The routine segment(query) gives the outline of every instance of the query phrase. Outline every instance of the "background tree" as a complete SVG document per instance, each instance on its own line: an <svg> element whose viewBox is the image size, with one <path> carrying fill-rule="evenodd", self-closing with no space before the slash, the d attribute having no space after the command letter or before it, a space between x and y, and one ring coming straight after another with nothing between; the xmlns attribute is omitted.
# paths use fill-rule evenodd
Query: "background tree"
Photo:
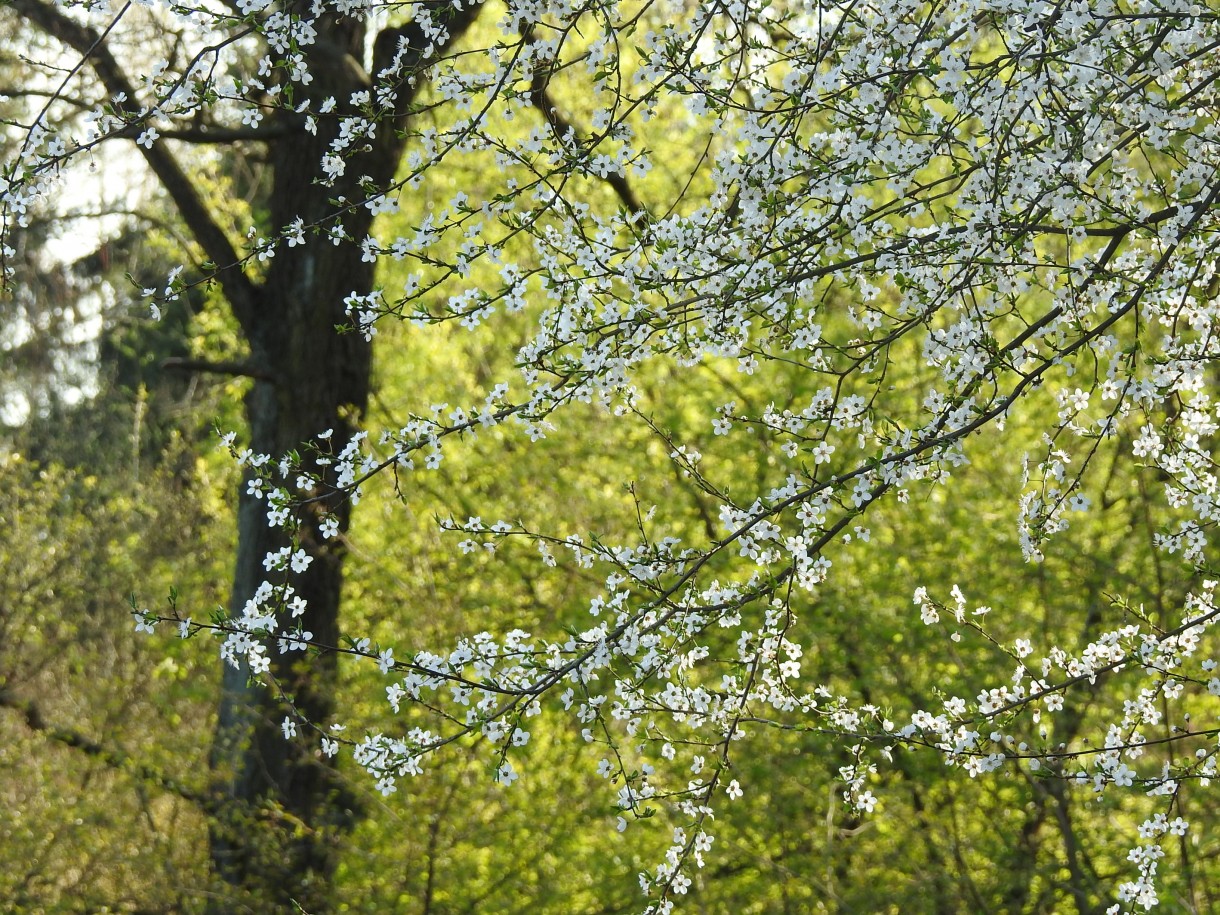
<svg viewBox="0 0 1220 915"><path fill-rule="evenodd" d="M95 135L130 135L190 235L198 259L227 268L215 272L216 283L242 331L248 357L240 368L220 367L254 379L246 401L250 444L258 453L283 452L327 429L346 441L365 408L368 396L369 346L359 335L335 335L334 327L345 320L344 298L372 287L372 267L352 245L286 249L259 274L238 269L240 241L166 142L155 142L156 127L134 130L156 107L181 119L163 135L190 144L260 144L267 160L267 186L254 220L271 237L303 219L311 224L332 211L331 199L360 197L362 178L382 184L392 176L405 147L405 134L390 127L362 140L352 173L325 189L313 183L317 164L343 124L360 117L372 74L394 67L401 90L380 115L402 119L409 113L424 45L436 40L442 48L470 24L474 8L441 13L436 32L426 36L419 21L383 29L374 42L361 21L336 14L306 25L288 25L280 39L300 48L298 65L313 88L293 87L289 70L265 82L231 75L227 90L256 113L241 127L227 125L223 116L194 118L200 108L171 95L184 84L144 79L140 72L153 56L127 43L144 37L164 48L171 67L186 63L193 81L185 90L214 98L216 89L204 86L220 50L236 42L250 61L259 59L258 42L250 48L251 29L236 16L214 21L219 44L184 62L196 35L157 13L93 14L100 27L48 2L12 3L6 11L11 26L39 30L50 52L82 55L96 82L53 93L46 109L98 107L92 112ZM235 802L233 822L214 824L213 853L217 868L261 899L297 902L314 911L324 907L333 864L333 832L351 818L325 763L307 748L283 743L275 701L249 680L249 671L229 668L217 729L212 765ZM305 537L311 568L297 583L297 593L309 603L301 625L327 643L336 642L342 551L315 531ZM257 592L263 557L285 541L261 521L261 505L246 492L239 513L237 567L230 605L236 614ZM312 721L329 719L334 695L334 657L326 655L309 664L276 660L275 677ZM338 105L318 118L290 110L258 126L281 90ZM365 208L351 208L342 230L362 238L374 214ZM329 506L342 531L347 528L348 504L342 499ZM20 158L8 170L10 186L24 177ZM267 850L263 824L281 837ZM308 29L316 40L306 44L293 29ZM14 213L14 196L5 197L6 213ZM274 28L278 13L260 17ZM27 163L33 151L27 143L21 151Z"/></svg>

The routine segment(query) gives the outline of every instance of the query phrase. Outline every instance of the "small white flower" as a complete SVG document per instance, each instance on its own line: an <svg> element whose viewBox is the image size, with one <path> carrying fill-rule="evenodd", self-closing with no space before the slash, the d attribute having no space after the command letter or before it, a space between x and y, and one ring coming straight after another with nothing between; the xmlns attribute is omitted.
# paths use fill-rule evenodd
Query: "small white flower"
<svg viewBox="0 0 1220 915"><path fill-rule="evenodd" d="M495 780L502 785L511 786L520 776L515 772L511 764L507 761L498 767Z"/></svg>
<svg viewBox="0 0 1220 915"><path fill-rule="evenodd" d="M378 663L381 673L386 674L394 665L393 648L387 648L380 653L378 657Z"/></svg>

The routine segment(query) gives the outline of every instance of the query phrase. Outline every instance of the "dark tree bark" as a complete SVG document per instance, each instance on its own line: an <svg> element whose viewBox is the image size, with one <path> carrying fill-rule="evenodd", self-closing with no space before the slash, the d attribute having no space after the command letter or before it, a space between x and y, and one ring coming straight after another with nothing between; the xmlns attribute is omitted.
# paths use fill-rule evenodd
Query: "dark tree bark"
<svg viewBox="0 0 1220 915"><path fill-rule="evenodd" d="M215 277L243 332L250 354L242 372L253 379L245 404L252 450L277 457L328 430L339 448L356 432L369 399L371 348L359 333L337 334L335 326L347 323L344 298L372 291L374 265L363 261L359 244L334 245L319 237L297 247L281 246L260 283L242 272L238 251L163 141L140 151L216 271ZM356 817L331 762L320 754L316 735L303 733L289 742L279 728L288 708L265 685L251 680L247 670L226 666L211 761L224 814L213 818L210 831L212 866L234 891L213 903L218 912L245 906L257 911L328 911L339 842ZM316 23L320 41L304 52L314 80L308 90L315 105L333 96L338 104L330 118L319 118L316 136L289 114L258 135L271 171L265 234L276 234L298 217L309 224L335 225L333 199L344 198L353 205L338 218L350 239L366 237L374 217L360 202L367 196L358 182L365 175L378 187L392 180L405 148L404 124L425 74L416 53L430 42L413 23L381 31L366 62L366 27L352 19L331 16ZM301 623L319 645L338 645L343 562L342 538L322 539L317 514L304 517L298 536L314 561L292 584L309 605ZM401 48L408 49L393 113L378 123L375 137L347 161L346 176L329 188L318 183L321 161L343 115L354 114L349 99L393 63ZM137 98L132 76L112 54L105 37L64 15L50 0L10 0L13 11L85 58L110 95ZM337 654L279 654L271 647L272 677L304 718L323 726L334 713ZM244 484L238 498L238 545L230 609L238 616L264 578L263 557L286 544L285 534L266 525L266 504L246 494ZM476 19L478 4L445 10L451 45ZM194 142L251 142L251 134L202 130L180 138ZM351 506L343 499L323 505L347 531Z"/></svg>
<svg viewBox="0 0 1220 915"><path fill-rule="evenodd" d="M315 734L287 742L279 728L286 709L241 669L226 668L213 755L214 767L227 779L226 788L242 818L212 830L213 859L220 874L258 898L284 907L295 902L311 913L327 910L339 839L356 817L330 763L320 755ZM256 308L242 322L254 365L261 370L245 402L253 451L278 456L330 429L339 448L355 433L369 400L371 347L359 333L338 334L334 327L348 322L344 298L373 289L374 265L363 260L358 244L333 245L320 239L303 246L280 248L258 292ZM379 187L392 179L405 147L398 123L385 122L368 149L348 162L345 179L328 188L314 183L334 132L320 128L316 136L301 132L267 144L273 181L268 202L270 230L275 231L299 217L307 224L321 223L333 214L331 199L362 200L365 195L356 180L367 175ZM353 93L371 87L371 76L389 64L401 37L417 48L425 42L408 27L381 34L369 69L358 64L365 44L364 28L350 20L330 19L318 29L324 38L309 54L315 99L337 98L336 117L356 113L344 109ZM338 645L343 553L339 538L324 540L315 514L304 517L299 537L314 561L293 585L309 605L301 623L319 645ZM306 720L324 724L333 716L338 656L330 652L312 656L272 655L272 674ZM231 609L238 614L263 579L262 557L284 545L283 534L269 529L264 520L265 504L244 493L239 496L239 543ZM358 241L368 235L374 217L366 207L355 204L340 221L348 237ZM474 8L450 17L451 41L459 37L474 20ZM351 505L343 498L322 505L347 529ZM418 82L401 86L397 110L405 117ZM247 828L250 813L266 827L252 831ZM314 467L325 480L331 468Z"/></svg>

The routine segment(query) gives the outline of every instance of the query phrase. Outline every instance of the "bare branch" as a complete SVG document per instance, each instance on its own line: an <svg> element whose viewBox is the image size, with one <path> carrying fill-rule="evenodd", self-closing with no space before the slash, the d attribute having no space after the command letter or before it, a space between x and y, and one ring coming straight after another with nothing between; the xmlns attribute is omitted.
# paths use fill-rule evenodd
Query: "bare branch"
<svg viewBox="0 0 1220 915"><path fill-rule="evenodd" d="M253 365L231 361L212 362L207 360L193 359L182 357L169 357L162 362L161 367L166 370L186 372L197 372L219 374L237 377L248 377L268 381L275 381L274 377L270 372Z"/></svg>
<svg viewBox="0 0 1220 915"><path fill-rule="evenodd" d="M302 127L283 122L279 122L264 127L249 128L212 127L191 129L157 128L161 138L194 144L224 144L236 142L260 142L283 138L301 132Z"/></svg>
<svg viewBox="0 0 1220 915"><path fill-rule="evenodd" d="M209 794L187 786L149 766L136 762L124 752L107 747L77 731L52 724L47 721L38 705L32 702L17 698L8 689L0 689L0 707L11 709L20 715L29 729L57 743L77 750L102 762L109 767L132 775L142 781L197 805L206 812L214 812L219 809L218 800Z"/></svg>
<svg viewBox="0 0 1220 915"><path fill-rule="evenodd" d="M216 277L239 320L252 314L256 306L257 288L236 266L242 258L196 191L193 182L164 144L153 143L149 148L138 147L143 157L171 197L194 238L217 269ZM53 6L40 0L13 0L11 8L27 20L82 56L82 63L87 60L107 91L113 96L126 96L129 105L136 96L134 85L110 52L102 35L67 16Z"/></svg>

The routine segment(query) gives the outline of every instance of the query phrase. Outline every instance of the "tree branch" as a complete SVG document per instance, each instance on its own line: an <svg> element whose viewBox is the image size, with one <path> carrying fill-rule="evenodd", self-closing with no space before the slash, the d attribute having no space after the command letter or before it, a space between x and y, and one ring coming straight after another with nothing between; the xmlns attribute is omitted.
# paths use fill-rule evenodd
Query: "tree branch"
<svg viewBox="0 0 1220 915"><path fill-rule="evenodd" d="M190 788L148 766L137 763L121 751L111 749L76 731L56 726L47 722L38 706L32 702L19 699L6 689L0 689L0 706L17 712L30 730L40 734L50 740L80 751L86 755L97 759L109 767L129 774L198 806L207 813L214 814L220 809L216 798L207 793Z"/></svg>
<svg viewBox="0 0 1220 915"><path fill-rule="evenodd" d="M532 105L539 110L561 144L566 134L579 142L584 142L573 125L563 115L548 92L548 72L538 68L532 76L530 97ZM633 215L647 212L624 175L616 172L609 172L603 179L612 188L627 211ZM533 42L533 34L526 30L522 36L524 41Z"/></svg>
<svg viewBox="0 0 1220 915"><path fill-rule="evenodd" d="M256 128L237 128L217 127L186 129L158 128L160 138L195 144L218 144L238 142L259 142L278 139L302 132L302 127L282 122L278 122L269 126Z"/></svg>
<svg viewBox="0 0 1220 915"><path fill-rule="evenodd" d="M196 192L193 182L163 144L154 143L148 148L138 147L141 154L174 202L185 223L209 260L216 265L216 277L239 321L253 314L258 296L256 287L237 266L242 258ZM87 60L106 90L112 97L125 96L130 106L138 93L96 30L82 25L43 0L11 0L11 8L30 22ZM128 113L134 115L139 113L129 108Z"/></svg>
<svg viewBox="0 0 1220 915"><path fill-rule="evenodd" d="M572 124L560 113L546 88L541 75L535 75L531 95L531 102L543 115L554 132L561 140L565 134L570 134L579 140L579 135ZM635 214L647 212L624 175L617 172L608 172L603 179L614 191L628 213Z"/></svg>
<svg viewBox="0 0 1220 915"><path fill-rule="evenodd" d="M422 51L432 43L420 24L414 19L401 26L387 27L379 32L375 41L370 74L374 80L381 78L380 74L397 70L401 73L400 90L395 101L395 120L404 120L412 114L412 108L419 85L416 73L430 61L437 59L457 42L474 23L482 8L482 2L468 2L461 5L449 3L445 20L448 36L442 45L435 47L433 55L425 61ZM395 131L386 131L391 137Z"/></svg>
<svg viewBox="0 0 1220 915"><path fill-rule="evenodd" d="M247 377L267 381L275 381L274 376L266 370L250 364L231 361L212 362L207 360L193 359L182 357L170 357L161 362L161 367L166 370L188 372L198 372L218 374L240 377Z"/></svg>

